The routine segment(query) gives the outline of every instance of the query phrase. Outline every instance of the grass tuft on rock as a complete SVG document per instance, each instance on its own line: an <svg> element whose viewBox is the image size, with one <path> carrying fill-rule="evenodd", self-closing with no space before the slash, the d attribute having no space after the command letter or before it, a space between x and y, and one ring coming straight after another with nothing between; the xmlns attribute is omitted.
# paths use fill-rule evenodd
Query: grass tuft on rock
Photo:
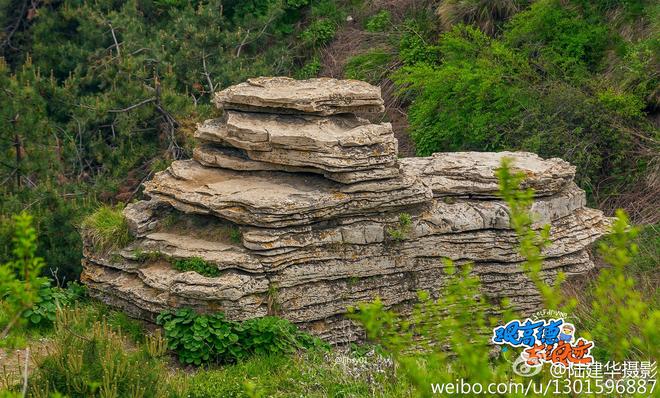
<svg viewBox="0 0 660 398"><path fill-rule="evenodd" d="M113 206L103 205L84 219L81 226L83 234L96 250L103 251L120 248L125 246L132 241L132 237L129 231L127 222L122 213L123 209L122 205Z"/></svg>
<svg viewBox="0 0 660 398"><path fill-rule="evenodd" d="M219 276L220 272L216 265L208 262L199 257L190 257L192 258L180 259L173 262L173 267L180 271L193 271L203 276L210 277L215 277Z"/></svg>

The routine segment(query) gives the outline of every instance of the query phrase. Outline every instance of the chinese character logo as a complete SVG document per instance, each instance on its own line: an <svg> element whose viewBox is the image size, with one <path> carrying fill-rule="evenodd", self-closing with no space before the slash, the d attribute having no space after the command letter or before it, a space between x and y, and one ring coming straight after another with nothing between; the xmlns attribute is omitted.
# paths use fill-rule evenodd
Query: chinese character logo
<svg viewBox="0 0 660 398"><path fill-rule="evenodd" d="M540 366L544 363L556 364L570 367L576 364L585 365L593 362L593 357L589 354L594 345L593 342L580 338L576 338L574 325L565 322L561 319L547 321L527 319L523 322L514 320L493 330L492 342L498 345L506 345L514 347L524 347L523 357L527 366Z"/></svg>

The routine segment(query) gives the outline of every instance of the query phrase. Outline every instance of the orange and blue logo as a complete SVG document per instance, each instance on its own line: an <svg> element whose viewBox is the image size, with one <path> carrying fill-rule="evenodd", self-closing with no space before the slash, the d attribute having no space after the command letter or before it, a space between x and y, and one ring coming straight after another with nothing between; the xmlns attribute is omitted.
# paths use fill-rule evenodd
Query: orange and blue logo
<svg viewBox="0 0 660 398"><path fill-rule="evenodd" d="M535 320L527 319L523 322L516 320L510 321L506 325L497 327L493 331L492 342L498 345L517 347L524 347L523 357L528 366L539 366L545 363L559 364L568 367L574 364L591 364L594 360L590 353L594 346L593 342L582 338L576 338L574 324L566 323L563 319Z"/></svg>

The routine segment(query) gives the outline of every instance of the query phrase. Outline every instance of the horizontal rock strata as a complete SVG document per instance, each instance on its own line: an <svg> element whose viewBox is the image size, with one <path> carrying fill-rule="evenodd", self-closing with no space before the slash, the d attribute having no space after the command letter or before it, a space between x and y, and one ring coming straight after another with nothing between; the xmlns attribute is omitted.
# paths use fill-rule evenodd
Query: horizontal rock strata
<svg viewBox="0 0 660 398"><path fill-rule="evenodd" d="M498 182L495 173L503 157L511 158L515 169L525 174L524 186L534 189L535 229L550 224L550 242L541 276L551 282L560 271L572 277L594 268L588 248L609 226L601 211L586 208L585 193L573 183L575 168L561 159L543 159L534 154L519 152L485 153L477 152L437 153L430 157L397 159L396 141L388 123L373 124L351 113L383 109L379 89L362 82L321 79L298 81L286 78L258 78L229 88L216 95L216 102L226 110L222 118L201 124L196 135L200 141L192 160L177 161L144 184L147 200L127 205L124 214L135 240L125 247L102 254L85 245L83 280L93 295L140 318L154 320L159 311L186 306L202 312L223 311L229 319L242 320L274 313L335 344L361 339L361 330L345 316L348 307L380 297L384 304L405 314L411 310L421 289L439 296L448 282L442 260L448 258L460 265L471 264L473 273L481 278L483 295L497 302L506 297L525 316L541 306L539 293L523 269L516 234L511 230L507 205L497 198ZM172 262L196 257L218 269L216 278L174 269Z"/></svg>
<svg viewBox="0 0 660 398"><path fill-rule="evenodd" d="M252 111L274 113L300 113L324 115L331 115L345 113L384 112L384 102L380 94L380 89L362 81L352 80L339 81L335 79L325 78L319 78L300 81L284 77L260 77L251 79L246 82L228 88L220 92L216 93L214 101L219 108L244 111Z"/></svg>

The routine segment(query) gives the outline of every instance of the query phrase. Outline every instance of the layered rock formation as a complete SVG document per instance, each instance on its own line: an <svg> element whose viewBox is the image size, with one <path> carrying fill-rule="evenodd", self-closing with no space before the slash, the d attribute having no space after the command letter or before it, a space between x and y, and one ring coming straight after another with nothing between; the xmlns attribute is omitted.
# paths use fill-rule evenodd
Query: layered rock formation
<svg viewBox="0 0 660 398"><path fill-rule="evenodd" d="M135 240L125 248L101 254L86 245L83 278L92 295L148 321L167 308L190 307L200 311L221 311L236 321L275 313L336 344L356 340L361 336L355 325L344 317L348 306L380 297L385 304L405 312L411 308L420 289L439 295L446 281L441 259L449 258L460 264L470 262L482 281L484 294L493 299L507 298L525 315L540 307L539 294L521 268L516 235L510 228L507 206L497 198L498 183L494 173L504 155L513 159L515 168L526 173L525 186L535 189L537 225L550 224L552 244L547 248L543 275L550 280L560 271L572 276L594 268L588 252L589 245L606 231L607 221L600 211L586 208L585 193L572 182L576 168L561 159L543 159L531 153L437 153L430 157L397 159L397 146L389 123L372 124L354 113L379 112L384 108L379 89L362 82L316 79L297 81L286 78L257 78L217 93L215 102L224 109L223 117L200 125L196 135L200 142L192 160L177 161L145 184L145 195L151 199L128 205L124 213ZM219 270L218 277L206 277L192 271L182 272L171 267L173 260L199 257Z"/></svg>

